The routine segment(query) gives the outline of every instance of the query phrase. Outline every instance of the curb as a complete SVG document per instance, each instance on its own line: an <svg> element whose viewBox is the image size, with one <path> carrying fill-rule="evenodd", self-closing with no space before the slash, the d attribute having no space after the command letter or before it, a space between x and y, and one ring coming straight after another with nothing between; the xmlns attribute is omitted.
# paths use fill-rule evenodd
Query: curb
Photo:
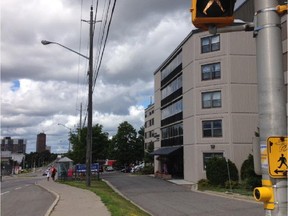
<svg viewBox="0 0 288 216"><path fill-rule="evenodd" d="M44 189L53 194L56 198L49 208L44 216L50 216L55 207L59 201L60 199L60 195L53 191L49 189L44 186L37 183L34 184L36 185L43 188Z"/></svg>
<svg viewBox="0 0 288 216"><path fill-rule="evenodd" d="M110 183L110 182L104 179L100 179L103 181L110 187L111 187L111 189L122 197L130 202L134 205L136 206L143 211L152 216L153 214L148 211L137 204L131 200L129 199L117 189L111 184Z"/></svg>
<svg viewBox="0 0 288 216"><path fill-rule="evenodd" d="M206 190L206 191L193 190L193 192L201 193L206 194L212 195L215 196L223 197L225 198L239 200L244 201L252 203L262 204L262 203L257 201L252 198L254 197L244 196L246 195L233 194L233 193L231 194L211 191Z"/></svg>

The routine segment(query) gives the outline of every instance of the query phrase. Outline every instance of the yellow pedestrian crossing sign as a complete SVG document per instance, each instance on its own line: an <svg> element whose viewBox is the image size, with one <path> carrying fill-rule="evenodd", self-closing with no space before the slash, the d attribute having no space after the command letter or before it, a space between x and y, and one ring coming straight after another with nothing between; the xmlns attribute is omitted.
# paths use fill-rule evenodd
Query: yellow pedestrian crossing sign
<svg viewBox="0 0 288 216"><path fill-rule="evenodd" d="M287 173L288 167L287 162L288 164L287 157L287 149L288 137L278 136L280 137L269 137L267 140L267 147L269 170L269 175L273 178L287 178Z"/></svg>

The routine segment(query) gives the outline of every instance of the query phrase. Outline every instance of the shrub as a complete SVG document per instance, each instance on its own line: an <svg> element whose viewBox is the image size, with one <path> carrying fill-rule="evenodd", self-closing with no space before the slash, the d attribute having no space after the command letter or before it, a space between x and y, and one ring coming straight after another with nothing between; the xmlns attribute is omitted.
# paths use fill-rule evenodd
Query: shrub
<svg viewBox="0 0 288 216"><path fill-rule="evenodd" d="M225 182L225 187L226 189L230 189L230 183L231 185L231 189L235 189L239 188L239 182L237 181L230 181L229 183L229 180Z"/></svg>
<svg viewBox="0 0 288 216"><path fill-rule="evenodd" d="M141 173L145 175L152 174L154 173L154 167L152 166L145 166L141 171Z"/></svg>
<svg viewBox="0 0 288 216"><path fill-rule="evenodd" d="M210 186L209 180L207 179L202 179L198 181L198 187L202 188L202 187L206 188Z"/></svg>
<svg viewBox="0 0 288 216"><path fill-rule="evenodd" d="M206 174L207 178L211 184L216 186L218 185L225 186L225 182L229 180L227 165L226 159L224 158L214 157L209 160L206 165ZM234 181L238 181L239 180L238 171L236 165L229 160L228 161L230 176L230 180Z"/></svg>
<svg viewBox="0 0 288 216"><path fill-rule="evenodd" d="M252 189L256 187L261 186L261 175L257 175L254 170L254 165L253 156L250 154L248 157L243 163L241 167L241 178L243 181L246 189Z"/></svg>

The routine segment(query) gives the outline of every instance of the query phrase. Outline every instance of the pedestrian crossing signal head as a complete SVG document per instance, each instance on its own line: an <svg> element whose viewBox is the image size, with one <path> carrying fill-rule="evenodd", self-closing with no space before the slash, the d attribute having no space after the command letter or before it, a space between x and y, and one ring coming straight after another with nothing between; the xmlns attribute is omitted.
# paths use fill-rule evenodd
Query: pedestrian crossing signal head
<svg viewBox="0 0 288 216"><path fill-rule="evenodd" d="M210 26L214 26L221 27L226 26L232 24L234 20L233 13L236 0L192 0L192 6L191 10L192 16L192 22L195 27L200 28L206 30Z"/></svg>
<svg viewBox="0 0 288 216"><path fill-rule="evenodd" d="M262 187L258 187L254 188L253 194L255 199L264 203L264 208L267 209L273 210L275 208L274 199L274 195L273 191L272 182L269 180L262 180Z"/></svg>

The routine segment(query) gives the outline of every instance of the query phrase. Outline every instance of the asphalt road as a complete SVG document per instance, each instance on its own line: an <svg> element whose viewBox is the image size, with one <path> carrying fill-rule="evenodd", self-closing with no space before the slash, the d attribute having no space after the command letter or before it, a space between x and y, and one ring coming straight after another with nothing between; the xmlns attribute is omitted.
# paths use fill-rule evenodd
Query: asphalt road
<svg viewBox="0 0 288 216"><path fill-rule="evenodd" d="M21 177L17 177L5 178L1 183L1 216L44 216L46 212L51 205L55 199L55 196L50 193L46 190L40 187L35 184L41 177L33 176L35 177L27 177L29 178Z"/></svg>
<svg viewBox="0 0 288 216"><path fill-rule="evenodd" d="M149 176L134 175L115 172L113 173L104 173L101 177L107 181L112 185L127 198L147 211L154 216L261 216L265 215L263 205L252 201L243 200L239 200L201 193L199 192L192 191L186 186L173 184L167 181Z"/></svg>

